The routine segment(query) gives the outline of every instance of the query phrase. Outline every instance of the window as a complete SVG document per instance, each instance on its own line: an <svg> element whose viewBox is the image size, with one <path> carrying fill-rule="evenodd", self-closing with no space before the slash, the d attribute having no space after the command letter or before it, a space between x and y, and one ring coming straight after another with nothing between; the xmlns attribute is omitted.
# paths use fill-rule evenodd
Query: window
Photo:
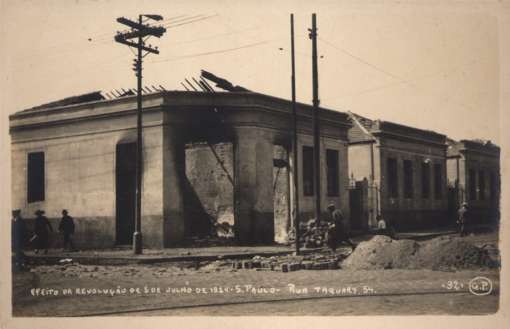
<svg viewBox="0 0 510 329"><path fill-rule="evenodd" d="M485 200L485 188L486 188L484 171L480 169L479 174L479 200Z"/></svg>
<svg viewBox="0 0 510 329"><path fill-rule="evenodd" d="M45 197L45 167L44 152L35 152L33 153L28 153L27 178L27 201L29 202L44 201Z"/></svg>
<svg viewBox="0 0 510 329"><path fill-rule="evenodd" d="M442 183L442 165L440 164L434 164L434 195L436 200L438 200L442 198L442 192L443 188Z"/></svg>
<svg viewBox="0 0 510 329"><path fill-rule="evenodd" d="M427 200L430 196L430 164L427 162L423 162L422 165L422 197Z"/></svg>
<svg viewBox="0 0 510 329"><path fill-rule="evenodd" d="M491 172L490 175L490 199L492 200L496 200L498 197L498 187L497 185L496 176L494 172Z"/></svg>
<svg viewBox="0 0 510 329"><path fill-rule="evenodd" d="M403 164L404 174L404 197L407 198L413 198L413 172L412 161L410 160L404 160Z"/></svg>
<svg viewBox="0 0 510 329"><path fill-rule="evenodd" d="M468 181L469 185L469 199L472 200L476 200L476 176L476 171L470 168L469 173Z"/></svg>
<svg viewBox="0 0 510 329"><path fill-rule="evenodd" d="M388 183L389 196L392 198L397 198L398 196L398 185L397 164L397 160L393 158L388 158L387 161Z"/></svg>
<svg viewBox="0 0 510 329"><path fill-rule="evenodd" d="M339 152L336 150L327 149L326 152L327 174L327 196L339 196Z"/></svg>
<svg viewBox="0 0 510 329"><path fill-rule="evenodd" d="M313 163L314 155L314 147L304 146L303 147L302 151L303 155L303 190L305 196L314 196L314 183L313 179L314 175L314 167Z"/></svg>

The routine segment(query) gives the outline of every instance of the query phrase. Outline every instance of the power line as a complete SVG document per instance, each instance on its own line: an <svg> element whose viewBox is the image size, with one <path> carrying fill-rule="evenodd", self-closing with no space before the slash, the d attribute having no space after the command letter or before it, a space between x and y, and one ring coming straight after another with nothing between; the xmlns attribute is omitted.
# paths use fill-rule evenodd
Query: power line
<svg viewBox="0 0 510 329"><path fill-rule="evenodd" d="M348 51L337 46L327 41L320 37L318 39L326 44L356 60L382 73L395 79L404 81L406 80L385 70L375 65L368 62L360 57L353 54Z"/></svg>
<svg viewBox="0 0 510 329"><path fill-rule="evenodd" d="M348 51L337 46L328 41L321 38L317 38L331 47L343 53L372 68L384 74L397 80L401 83L405 84L419 90L434 94L434 96L442 100L450 101L468 110L476 110L476 108L453 99L445 95L440 94L425 90L413 82L387 71L375 65L368 62L360 57L353 54Z"/></svg>
<svg viewBox="0 0 510 329"><path fill-rule="evenodd" d="M193 43L201 41L204 41L221 37L229 36L231 35L243 33L249 31L259 30L262 28L260 27L251 27L253 28L249 28L241 30L234 31L223 33L216 34L205 37L193 39L191 40L174 43L174 45L180 45Z"/></svg>
<svg viewBox="0 0 510 329"><path fill-rule="evenodd" d="M205 56L216 54L225 53L239 50L249 48L255 47L260 45L269 43L272 40L265 40L267 41L263 41L255 43L245 45L233 48L224 49L215 51L211 51L207 52L191 54L187 55L179 56L172 58L154 61L150 62L151 63L156 63L169 62L176 61L184 59L188 59L193 58Z"/></svg>
<svg viewBox="0 0 510 329"><path fill-rule="evenodd" d="M189 21L182 23L171 25L166 26L164 27L170 28L174 28L180 26L189 24L201 21L214 17L218 16L218 14L214 14L214 15L207 16L194 20Z"/></svg>
<svg viewBox="0 0 510 329"><path fill-rule="evenodd" d="M196 18L205 16L206 15L202 14L198 15L185 17L188 15L180 15L169 18L161 21L163 26L167 27L167 25L170 25L176 23L182 22L187 20L196 19ZM111 34L106 33L102 33L98 35L97 35L95 39L93 40L106 40L110 41L111 39ZM92 37L89 39L93 39Z"/></svg>
<svg viewBox="0 0 510 329"><path fill-rule="evenodd" d="M48 52L47 54L51 54L52 57L60 57L75 51L77 47L77 43L88 50L91 42L94 44L109 44L114 41L111 36L111 33L99 33L99 34L72 40L62 43L49 45L41 50L49 50L66 46L68 46L67 51L61 49L56 53ZM163 20L170 28L175 27L171 24L186 22L184 23L193 23L198 18L202 18L213 17L214 15L206 16L204 13L199 15L190 16L184 15L179 15ZM23 60L33 58L33 55L27 53L26 56L17 56L17 60ZM46 54L42 54L37 56L46 56ZM192 20L189 22L187 20Z"/></svg>

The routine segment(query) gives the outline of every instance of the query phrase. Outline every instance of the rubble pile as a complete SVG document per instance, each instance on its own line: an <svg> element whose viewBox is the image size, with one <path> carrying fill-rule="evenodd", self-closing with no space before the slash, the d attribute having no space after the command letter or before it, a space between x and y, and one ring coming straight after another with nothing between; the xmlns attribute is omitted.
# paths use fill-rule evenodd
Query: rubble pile
<svg viewBox="0 0 510 329"><path fill-rule="evenodd" d="M386 236L382 236L378 235L368 241L360 243L353 253L340 264L343 269L356 270L364 270L387 269L395 268L398 269L458 269L474 267L495 267L499 266L499 259L487 248L481 248L461 238L448 236L437 238L419 243L411 240L393 240Z"/></svg>
<svg viewBox="0 0 510 329"><path fill-rule="evenodd" d="M300 270L314 270L339 269L339 263L347 256L346 254L320 253L314 253L314 254L299 256L294 256L290 255L277 257L275 256L264 258L256 255L252 260L233 261L232 266L233 270L247 269L254 269L260 271L273 271L290 272Z"/></svg>
<svg viewBox="0 0 510 329"><path fill-rule="evenodd" d="M316 248L325 246L326 241L326 237L329 226L329 222L324 220L317 223L316 219L312 219L305 223L301 222L300 225L300 241L302 245L307 248ZM295 231L293 227L289 233L289 242L290 244L294 243L295 239Z"/></svg>

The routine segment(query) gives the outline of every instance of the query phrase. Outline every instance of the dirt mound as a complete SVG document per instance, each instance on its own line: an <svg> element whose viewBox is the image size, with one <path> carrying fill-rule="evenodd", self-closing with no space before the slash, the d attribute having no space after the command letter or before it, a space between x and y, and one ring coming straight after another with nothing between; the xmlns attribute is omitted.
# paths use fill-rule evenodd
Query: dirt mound
<svg viewBox="0 0 510 329"><path fill-rule="evenodd" d="M445 268L456 269L473 267L478 266L487 266L492 267L487 251L474 245L475 244L458 237L444 236L421 243L419 251L413 263L414 268L421 268L440 269Z"/></svg>
<svg viewBox="0 0 510 329"><path fill-rule="evenodd" d="M409 268L414 257L419 247L418 243L412 240L393 240L387 236L377 235L370 240L365 242L361 242L347 259L342 262L342 268L349 269L378 269L401 268Z"/></svg>
<svg viewBox="0 0 510 329"><path fill-rule="evenodd" d="M496 267L497 261L492 259L484 248L480 248L462 238L449 236L441 237L419 243L412 240L393 240L386 236L377 235L368 241L360 243L354 251L342 264L342 268L347 269L368 269L366 270L395 268L402 269L454 269L485 266L490 267Z"/></svg>

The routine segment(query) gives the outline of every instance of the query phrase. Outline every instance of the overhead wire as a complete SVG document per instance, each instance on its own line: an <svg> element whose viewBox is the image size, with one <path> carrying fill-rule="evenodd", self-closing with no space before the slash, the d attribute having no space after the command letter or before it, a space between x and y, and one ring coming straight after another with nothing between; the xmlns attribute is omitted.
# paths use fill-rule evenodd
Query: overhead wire
<svg viewBox="0 0 510 329"><path fill-rule="evenodd" d="M187 59L205 56L216 54L225 53L239 50L249 48L255 47L260 45L269 43L271 41L269 40L264 40L266 41L262 41L237 47L224 49L213 51L199 53L184 55L166 59L151 61L148 63L157 63L177 61L183 59Z"/></svg>
<svg viewBox="0 0 510 329"><path fill-rule="evenodd" d="M435 94L434 96L444 100L450 101L468 110L472 110L476 108L458 101L451 98L445 95L442 95L425 90L418 85L409 80L394 74L382 68L367 61L360 57L355 55L348 51L339 47L332 43L320 37L318 37L319 40L340 52L349 56L350 57L367 66L394 79L398 80L401 83L422 91Z"/></svg>
<svg viewBox="0 0 510 329"><path fill-rule="evenodd" d="M89 50L90 43L95 44L102 44L106 45L114 42L114 36L115 32L106 32L91 36L86 39L84 38L80 38L62 43L49 45L42 50L49 50L66 46L69 48L67 49L59 49L58 53L49 53L38 55L38 57L43 56L50 56L53 58L60 58L63 56L75 51L78 45L86 49L85 51ZM179 15L166 19L167 23L166 24L168 28L173 28L176 23L182 23L189 24L214 16L212 15L207 16L203 14L195 15L196 16L182 17L187 15ZM17 56L17 60L25 60L33 57L32 53L25 56ZM198 20L197 18L203 18Z"/></svg>
<svg viewBox="0 0 510 329"><path fill-rule="evenodd" d="M205 19L211 18L218 15L218 14L211 15L207 16L203 14L192 16L191 15L192 20L188 20L190 19L190 17L186 17L187 20L182 24L177 25L179 26L186 24L189 24L201 21ZM54 58L64 56L71 52L76 50L74 47L67 52L61 52L60 51L58 55L53 55ZM119 58L124 56L125 55L121 55L119 56L115 56L112 58L106 61L100 61L100 63L104 64L112 62ZM95 61L94 63L89 63L88 68L92 65L96 65ZM26 70L30 69L30 67L26 67L22 72ZM175 27L171 24L169 28ZM112 35L111 40L113 43L113 37ZM98 43L103 43L101 42L95 42ZM200 18L201 19L196 19L196 18ZM184 20L180 20L181 22Z"/></svg>

